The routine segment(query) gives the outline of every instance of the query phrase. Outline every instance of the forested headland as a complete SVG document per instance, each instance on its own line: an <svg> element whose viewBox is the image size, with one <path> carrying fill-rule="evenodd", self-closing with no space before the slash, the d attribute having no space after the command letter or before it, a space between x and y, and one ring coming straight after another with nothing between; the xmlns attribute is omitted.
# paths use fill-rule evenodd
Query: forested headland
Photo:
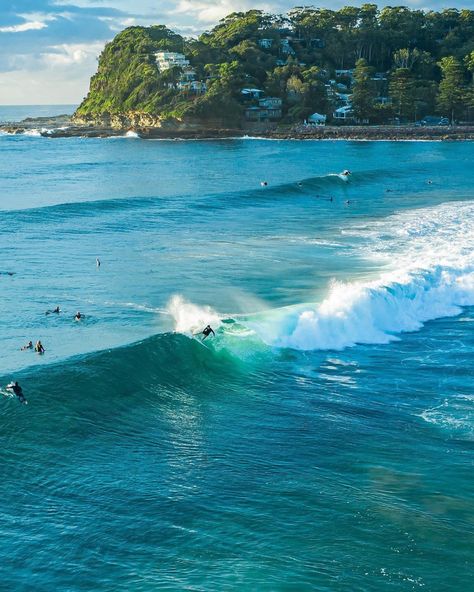
<svg viewBox="0 0 474 592"><path fill-rule="evenodd" d="M126 28L106 45L99 59L97 72L91 79L89 93L75 113L76 121L94 121L127 116L137 121L159 122L174 121L221 121L223 125L238 127L247 121L301 122L316 112L326 117L328 122L346 122L338 113L347 116L347 122L372 124L416 122L427 116L444 116L451 122L471 121L474 117L474 10L447 9L440 12L366 4L361 7L348 6L338 10L307 7L295 8L285 15L271 15L258 10L230 14L212 29L196 38L185 38L162 25ZM269 107L264 98L275 99Z"/></svg>

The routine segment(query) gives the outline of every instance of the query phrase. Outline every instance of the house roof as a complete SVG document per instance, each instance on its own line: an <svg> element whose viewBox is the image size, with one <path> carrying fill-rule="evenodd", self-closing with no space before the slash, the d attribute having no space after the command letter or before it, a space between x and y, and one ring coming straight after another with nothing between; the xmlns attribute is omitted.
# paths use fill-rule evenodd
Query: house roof
<svg viewBox="0 0 474 592"><path fill-rule="evenodd" d="M352 106L344 106L335 110L335 112L340 113L344 113L352 111Z"/></svg>

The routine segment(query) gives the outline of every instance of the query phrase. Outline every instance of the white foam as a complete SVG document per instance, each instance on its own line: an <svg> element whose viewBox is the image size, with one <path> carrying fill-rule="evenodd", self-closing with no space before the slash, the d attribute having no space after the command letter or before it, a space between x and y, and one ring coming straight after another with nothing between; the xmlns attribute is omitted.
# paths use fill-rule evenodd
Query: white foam
<svg viewBox="0 0 474 592"><path fill-rule="evenodd" d="M41 137L41 131L46 131L44 130L33 129L29 130L25 130L22 135L32 137Z"/></svg>
<svg viewBox="0 0 474 592"><path fill-rule="evenodd" d="M201 331L205 326L209 324L215 329L220 323L220 317L210 306L199 306L187 301L180 295L174 295L168 303L167 309L168 313L173 317L175 324L174 328L176 332L187 334Z"/></svg>
<svg viewBox="0 0 474 592"><path fill-rule="evenodd" d="M434 407L427 409L420 414L420 417L426 422L444 430L451 432L457 437L461 437L471 440L474 436L474 395L454 395L445 399L442 403Z"/></svg>
<svg viewBox="0 0 474 592"><path fill-rule="evenodd" d="M118 135L105 136L105 139L109 140L128 139L139 139L140 137L137 132L130 130L125 133L126 134Z"/></svg>
<svg viewBox="0 0 474 592"><path fill-rule="evenodd" d="M327 296L321 303L311 303L280 309L250 318L245 322L269 345L303 350L332 349L338 350L358 344L383 344L398 339L400 333L419 330L426 321L459 314L462 306L474 305L474 205L467 203L451 203L432 208L398 214L368 227L355 227L352 232L367 240L360 248L367 255L384 258L389 269L376 280L352 282L331 282Z"/></svg>

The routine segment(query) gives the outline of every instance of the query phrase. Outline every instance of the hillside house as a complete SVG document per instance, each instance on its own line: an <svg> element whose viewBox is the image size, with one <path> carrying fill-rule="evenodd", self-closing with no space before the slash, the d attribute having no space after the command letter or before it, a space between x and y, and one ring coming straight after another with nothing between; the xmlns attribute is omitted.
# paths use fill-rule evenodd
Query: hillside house
<svg viewBox="0 0 474 592"><path fill-rule="evenodd" d="M178 67L184 69L182 70L190 69L190 62L186 59L185 55L180 53L174 52L155 52L155 58L158 69L161 73L174 67Z"/></svg>
<svg viewBox="0 0 474 592"><path fill-rule="evenodd" d="M263 90L254 88L243 88L241 91L241 96L242 94L243 98L248 100L255 99L260 99L264 92Z"/></svg>
<svg viewBox="0 0 474 592"><path fill-rule="evenodd" d="M253 122L276 121L282 118L282 99L275 97L267 97L269 98L259 99L259 106L252 106L245 109L245 116L247 120Z"/></svg>
<svg viewBox="0 0 474 592"><path fill-rule="evenodd" d="M354 121L354 114L352 108L352 106L348 105L336 109L333 113L333 116L334 120L339 121Z"/></svg>

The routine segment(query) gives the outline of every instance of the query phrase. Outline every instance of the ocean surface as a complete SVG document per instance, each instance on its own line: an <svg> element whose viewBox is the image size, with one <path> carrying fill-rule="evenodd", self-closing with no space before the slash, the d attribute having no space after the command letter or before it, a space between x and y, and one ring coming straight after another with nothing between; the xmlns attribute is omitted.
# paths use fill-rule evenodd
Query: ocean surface
<svg viewBox="0 0 474 592"><path fill-rule="evenodd" d="M50 117L62 115L71 115L74 111L76 107L75 105L22 105L0 105L0 123L11 122L19 122L28 117Z"/></svg>
<svg viewBox="0 0 474 592"><path fill-rule="evenodd" d="M29 405L5 395L0 397L1 590L45 592L113 591L372 592L424 590L431 592L472 592L474 527L474 190L471 177L474 143L223 140L219 141L145 141L132 136L109 139L48 139L32 134L0 137L0 385L19 380ZM210 323L217 335L201 343L191 335ZM19 347L40 338L46 350L43 357ZM345 169L353 171L348 181L338 174ZM78 309L85 316L79 323L72 320ZM59 305L61 314L44 314Z"/></svg>

